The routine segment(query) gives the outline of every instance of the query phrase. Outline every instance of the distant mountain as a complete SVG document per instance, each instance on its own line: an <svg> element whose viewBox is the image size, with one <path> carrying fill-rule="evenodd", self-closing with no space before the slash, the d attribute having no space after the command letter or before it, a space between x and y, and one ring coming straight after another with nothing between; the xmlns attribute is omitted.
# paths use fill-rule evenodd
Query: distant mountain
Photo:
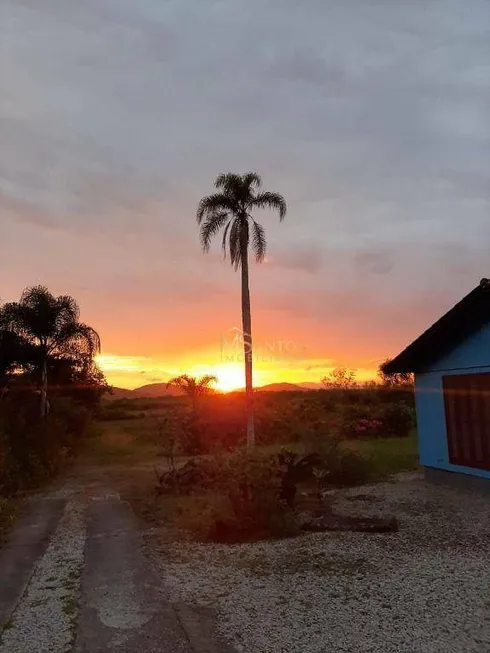
<svg viewBox="0 0 490 653"><path fill-rule="evenodd" d="M274 383L265 385L257 388L257 391L277 392L294 391L306 391L309 389L304 387L300 384L295 384L285 382L281 383Z"/></svg>
<svg viewBox="0 0 490 653"><path fill-rule="evenodd" d="M166 383L152 383L137 388L133 390L116 387L111 388L113 391L112 395L106 395L106 399L113 399L138 398L145 397L149 398L154 397L181 396L185 393L179 388L172 386L168 389ZM280 383L273 383L255 388L256 391L273 392L295 392L312 390L316 390L323 387L321 383L303 382L296 384L284 382ZM234 392L244 392L244 387L233 391Z"/></svg>
<svg viewBox="0 0 490 653"><path fill-rule="evenodd" d="M305 389L310 390L316 390L321 389L325 386L321 383L313 382L302 382L297 384L298 385Z"/></svg>
<svg viewBox="0 0 490 653"><path fill-rule="evenodd" d="M107 399L111 400L129 398L133 397L134 395L132 390L118 387L112 386L112 394L105 394L103 399Z"/></svg>
<svg viewBox="0 0 490 653"><path fill-rule="evenodd" d="M144 397L148 398L155 397L178 396L182 396L183 392L181 389L173 387L167 388L167 383L154 383L139 387L134 390L116 387L112 386L112 395L106 394L105 398L110 400L123 399L131 399Z"/></svg>
<svg viewBox="0 0 490 653"><path fill-rule="evenodd" d="M168 389L166 383L152 383L137 388L132 391L132 397L153 397L176 396L181 396L184 394L183 390L174 386L170 386Z"/></svg>

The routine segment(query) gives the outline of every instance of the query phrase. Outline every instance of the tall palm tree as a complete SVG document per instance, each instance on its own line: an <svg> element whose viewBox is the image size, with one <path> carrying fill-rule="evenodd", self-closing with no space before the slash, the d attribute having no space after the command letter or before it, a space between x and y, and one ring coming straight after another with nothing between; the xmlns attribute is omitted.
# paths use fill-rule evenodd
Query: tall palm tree
<svg viewBox="0 0 490 653"><path fill-rule="evenodd" d="M245 368L246 407L247 413L247 447L252 448L255 443L252 374L252 333L250 299L248 250L250 243L257 262L263 261L266 253L266 241L264 228L251 216L255 209L269 209L278 211L280 220L284 219L287 209L285 199L279 193L262 190L262 179L257 173L250 172L243 174L227 173L219 175L215 182L217 192L201 199L197 211L197 220L200 227L200 237L203 250L208 251L213 237L223 229L222 246L225 257L228 251L231 263L236 270L241 269L242 310L242 322Z"/></svg>
<svg viewBox="0 0 490 653"><path fill-rule="evenodd" d="M218 381L217 377L213 375L204 375L199 378L192 377L186 374L184 374L170 380L167 384L167 388L173 385L183 390L191 401L194 413L197 413L197 404L199 397L209 392L212 385L216 384Z"/></svg>
<svg viewBox="0 0 490 653"><path fill-rule="evenodd" d="M0 328L13 333L20 337L27 343L34 346L38 353L41 388L40 412L42 417L47 416L48 362L50 358L55 357L83 360L90 364L95 354L100 351L100 338L96 331L86 324L79 322L79 307L75 299L69 296L53 296L45 286L36 286L24 289L19 302L6 303L0 309Z"/></svg>

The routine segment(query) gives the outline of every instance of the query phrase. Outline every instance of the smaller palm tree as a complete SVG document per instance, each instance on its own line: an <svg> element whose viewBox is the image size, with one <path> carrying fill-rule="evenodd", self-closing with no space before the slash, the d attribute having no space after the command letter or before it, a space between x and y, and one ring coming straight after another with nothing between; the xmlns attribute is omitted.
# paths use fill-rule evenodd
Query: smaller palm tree
<svg viewBox="0 0 490 653"><path fill-rule="evenodd" d="M0 309L0 330L13 333L36 350L36 364L40 373L41 397L40 406L41 418L47 415L48 361L53 358L62 358L83 361L88 365L92 362L94 355L100 351L100 337L93 328L79 321L80 309L75 299L69 296L54 296L45 286L36 286L24 289L19 302L6 303Z"/></svg>
<svg viewBox="0 0 490 653"><path fill-rule="evenodd" d="M184 374L171 379L167 384L167 388L173 386L182 389L189 398L191 400L193 411L197 412L198 401L201 396L207 394L212 390L212 386L218 382L218 378L213 375L204 375L199 378Z"/></svg>

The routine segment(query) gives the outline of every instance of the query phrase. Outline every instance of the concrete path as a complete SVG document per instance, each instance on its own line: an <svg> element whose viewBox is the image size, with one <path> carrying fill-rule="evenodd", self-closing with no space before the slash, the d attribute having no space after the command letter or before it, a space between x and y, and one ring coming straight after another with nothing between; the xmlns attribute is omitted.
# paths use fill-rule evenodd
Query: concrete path
<svg viewBox="0 0 490 653"><path fill-rule="evenodd" d="M84 491L73 487L32 502L26 515L20 521L0 555L0 653L224 653L230 650L215 638L213 614L190 605L172 605L167 599L159 576L142 552L140 532L130 505L109 489L95 488Z"/></svg>

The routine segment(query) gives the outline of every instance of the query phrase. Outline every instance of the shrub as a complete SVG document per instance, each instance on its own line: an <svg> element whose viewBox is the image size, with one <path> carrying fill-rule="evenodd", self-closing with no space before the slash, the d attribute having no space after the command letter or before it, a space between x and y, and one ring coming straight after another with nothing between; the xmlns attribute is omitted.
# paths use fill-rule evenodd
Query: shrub
<svg viewBox="0 0 490 653"><path fill-rule="evenodd" d="M306 455L302 455L283 449L277 455L280 467L280 476L281 480L280 493L280 497L288 506L293 507L297 491L298 484L304 481L311 480L316 469L323 469L324 465L321 456L317 453L311 453Z"/></svg>
<svg viewBox="0 0 490 653"><path fill-rule="evenodd" d="M186 495L211 489L215 486L216 476L219 472L220 465L213 459L193 458L180 468L176 468L172 461L169 465L169 469L163 473L156 470L157 479L156 494L166 494L171 493L175 494Z"/></svg>
<svg viewBox="0 0 490 653"><path fill-rule="evenodd" d="M370 460L364 456L358 451L345 445L341 445L332 452L330 457L323 460L324 469L326 469L325 484L336 487L345 487L365 484L369 480L371 473L371 467Z"/></svg>
<svg viewBox="0 0 490 653"><path fill-rule="evenodd" d="M140 419L140 415L137 413L119 407L111 409L105 407L99 410L98 419L101 421L116 421L127 420Z"/></svg>
<svg viewBox="0 0 490 653"><path fill-rule="evenodd" d="M282 479L283 472L277 455L265 455L240 451L233 454L215 456L209 459L199 459L192 461L176 472L169 472L160 479L158 491L176 491L182 494L193 494L195 500L187 504L181 518L182 524L196 536L205 539L216 541L241 541L292 534L298 530L293 513L281 497Z"/></svg>
<svg viewBox="0 0 490 653"><path fill-rule="evenodd" d="M69 454L69 448L66 444L66 430L60 420L52 417L34 424L29 424L21 417L17 420L3 425L0 435L2 440L0 447L4 453L2 457L4 468L0 481L0 494L11 495L23 490L36 487L56 474Z"/></svg>
<svg viewBox="0 0 490 653"><path fill-rule="evenodd" d="M383 437L407 437L415 426L416 420L415 409L401 401L396 403L389 403L382 406L379 416L383 426Z"/></svg>
<svg viewBox="0 0 490 653"><path fill-rule="evenodd" d="M69 448L71 453L75 453L79 446L81 441L87 430L91 416L90 410L81 404L68 397L61 397L54 402L49 415L63 424L66 435L63 444Z"/></svg>
<svg viewBox="0 0 490 653"><path fill-rule="evenodd" d="M239 541L269 537L287 536L296 533L298 529L293 509L297 486L304 482L335 487L363 484L368 480L370 472L370 461L357 451L332 438L321 452L312 452L302 455L283 449L279 453L265 454L258 451L250 453L239 451L233 454L193 459L179 469L172 469L162 474L157 473L157 494L171 494L181 496L192 496L194 500L185 502L185 507L180 522L197 537L217 541Z"/></svg>
<svg viewBox="0 0 490 653"><path fill-rule="evenodd" d="M339 430L343 437L347 439L368 438L378 438L407 437L415 424L415 413L414 409L402 401L394 403L362 404L354 404L341 407L337 414L337 422Z"/></svg>
<svg viewBox="0 0 490 653"><path fill-rule="evenodd" d="M38 486L58 473L67 460L76 453L89 424L89 411L73 399L59 397L52 401L50 413L46 419L39 419L39 403L34 395L27 393L23 396L16 396L2 402L0 421L0 494L9 495Z"/></svg>

